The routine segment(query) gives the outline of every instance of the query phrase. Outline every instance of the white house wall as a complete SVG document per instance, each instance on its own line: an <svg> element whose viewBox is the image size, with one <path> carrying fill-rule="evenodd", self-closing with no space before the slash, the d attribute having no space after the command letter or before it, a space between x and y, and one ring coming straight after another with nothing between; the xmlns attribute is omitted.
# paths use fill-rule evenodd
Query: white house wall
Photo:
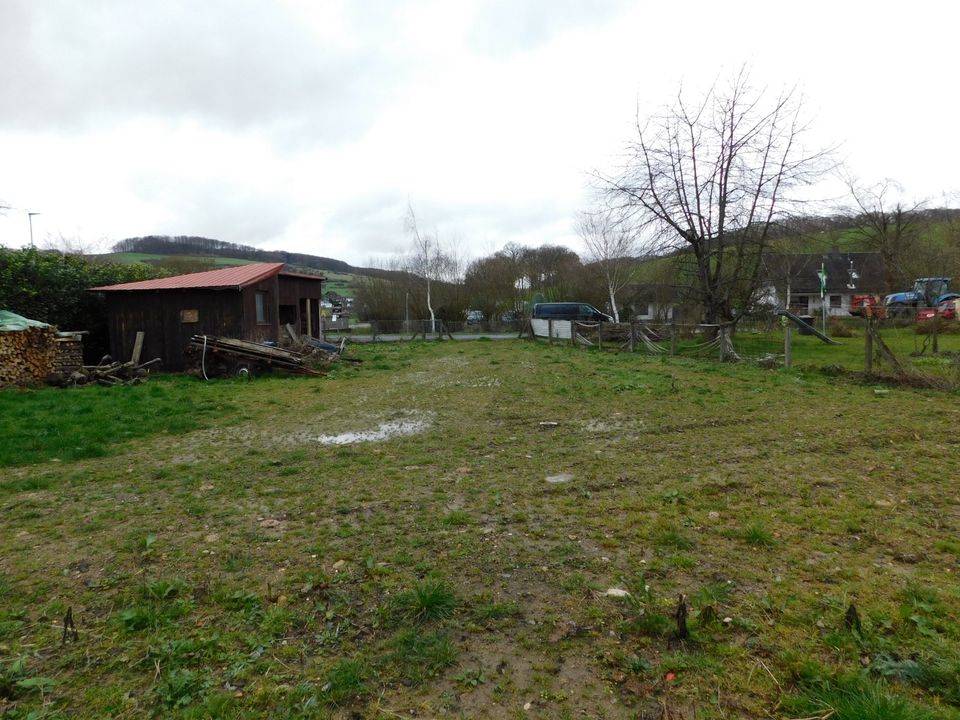
<svg viewBox="0 0 960 720"><path fill-rule="evenodd" d="M844 317L849 317L853 294L840 294L840 298L841 302L839 307L828 307L827 312L828 316ZM808 295L808 308L804 311L802 307L800 314L820 315L822 312L823 302L829 303L829 295L822 299L817 295ZM791 310L796 311L796 295L791 300Z"/></svg>

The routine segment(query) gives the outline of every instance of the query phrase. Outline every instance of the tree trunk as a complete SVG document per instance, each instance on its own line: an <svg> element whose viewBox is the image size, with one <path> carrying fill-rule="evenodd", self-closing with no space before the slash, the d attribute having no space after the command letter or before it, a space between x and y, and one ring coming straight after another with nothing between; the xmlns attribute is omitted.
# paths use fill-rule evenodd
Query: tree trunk
<svg viewBox="0 0 960 720"><path fill-rule="evenodd" d="M614 322L619 323L620 321L619 314L612 285L608 285L609 297Z"/></svg>
<svg viewBox="0 0 960 720"><path fill-rule="evenodd" d="M431 286L429 278L427 281L427 292L426 297L428 309L430 316L431 328L430 333L436 333L436 324L434 310L432 306L431 299Z"/></svg>

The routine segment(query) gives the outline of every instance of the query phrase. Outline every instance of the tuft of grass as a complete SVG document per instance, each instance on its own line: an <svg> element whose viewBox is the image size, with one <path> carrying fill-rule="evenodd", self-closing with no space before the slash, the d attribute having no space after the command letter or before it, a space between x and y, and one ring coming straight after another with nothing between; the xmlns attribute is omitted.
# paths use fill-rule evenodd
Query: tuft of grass
<svg viewBox="0 0 960 720"><path fill-rule="evenodd" d="M148 630L154 630L173 625L192 611L192 604L189 600L179 599L166 603L143 601L126 608L119 613L119 621L123 629L132 633Z"/></svg>
<svg viewBox="0 0 960 720"><path fill-rule="evenodd" d="M627 611L625 621L626 630L632 633L654 637L664 637L674 628L673 621L662 611L652 587L647 581L645 576L641 575L633 582L628 584L630 594L625 598Z"/></svg>
<svg viewBox="0 0 960 720"><path fill-rule="evenodd" d="M294 623L294 615L287 607L272 606L265 611L260 621L260 630L272 637L280 637L285 634Z"/></svg>
<svg viewBox="0 0 960 720"><path fill-rule="evenodd" d="M955 555L960 556L960 542L947 539L943 539L936 542L935 549L938 551Z"/></svg>
<svg viewBox="0 0 960 720"><path fill-rule="evenodd" d="M692 604L696 606L714 605L721 604L727 601L732 593L733 589L733 583L725 581L717 581L703 586L691 595Z"/></svg>
<svg viewBox="0 0 960 720"><path fill-rule="evenodd" d="M52 485L52 481L50 477L40 476L30 476L32 477L23 478L0 483L0 491L13 493L20 492L26 492L49 489Z"/></svg>
<svg viewBox="0 0 960 720"><path fill-rule="evenodd" d="M214 593L214 599L224 608L231 611L243 613L248 615L259 613L262 608L262 599L255 593L242 590L228 591L222 590Z"/></svg>
<svg viewBox="0 0 960 720"><path fill-rule="evenodd" d="M414 584L412 589L396 595L389 604L388 614L394 617L421 623L445 618L451 616L457 605L457 598L451 586L442 580L428 578Z"/></svg>
<svg viewBox="0 0 960 720"><path fill-rule="evenodd" d="M159 704L165 708L173 710L179 708L185 707L202 698L212 684L212 680L207 674L183 668L176 667L160 675L160 680L153 690Z"/></svg>
<svg viewBox="0 0 960 720"><path fill-rule="evenodd" d="M158 662L162 668L184 667L193 663L206 661L218 656L220 649L219 639L215 636L210 638L174 638L148 647L146 656L147 662L152 669Z"/></svg>
<svg viewBox="0 0 960 720"><path fill-rule="evenodd" d="M369 691L368 683L374 677L374 673L368 662L363 659L344 659L337 662L326 675L325 682L321 689L324 700L330 703L339 705L366 695Z"/></svg>
<svg viewBox="0 0 960 720"><path fill-rule="evenodd" d="M402 679L415 684L419 684L432 677L455 662L457 657L457 650L446 633L432 631L428 632L418 628L412 628L401 631L390 643L392 650L389 656L389 662Z"/></svg>
<svg viewBox="0 0 960 720"><path fill-rule="evenodd" d="M765 528L758 524L753 524L744 529L742 535L742 539L749 545L761 547L768 547L774 545L774 536Z"/></svg>
<svg viewBox="0 0 960 720"><path fill-rule="evenodd" d="M790 698L786 705L791 713L805 713L814 717L828 717L832 720L935 720L941 716L932 710L918 705L905 697L892 693L885 682L858 677L847 679L831 679L808 690L798 697Z"/></svg>
<svg viewBox="0 0 960 720"><path fill-rule="evenodd" d="M481 601L473 606L472 611L474 617L480 622L484 622L504 619L518 615L520 611L517 603L513 602L499 603L495 602Z"/></svg>
<svg viewBox="0 0 960 720"><path fill-rule="evenodd" d="M674 527L668 527L660 531L655 538L658 545L679 550L688 550L693 548L695 543L678 529Z"/></svg>
<svg viewBox="0 0 960 720"><path fill-rule="evenodd" d="M450 511L442 520L442 525L453 527L460 527L468 525L471 519L469 513L462 511Z"/></svg>
<svg viewBox="0 0 960 720"><path fill-rule="evenodd" d="M167 600L183 594L188 588L186 582L179 578L171 580L160 579L147 584L143 586L141 594L144 599L153 600Z"/></svg>

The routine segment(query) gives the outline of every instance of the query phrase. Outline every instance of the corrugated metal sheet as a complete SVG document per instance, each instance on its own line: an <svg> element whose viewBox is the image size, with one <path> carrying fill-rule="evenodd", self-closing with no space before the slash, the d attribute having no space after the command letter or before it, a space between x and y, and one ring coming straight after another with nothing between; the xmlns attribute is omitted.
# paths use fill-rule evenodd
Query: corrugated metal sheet
<svg viewBox="0 0 960 720"><path fill-rule="evenodd" d="M217 270L207 271L151 280L132 282L91 288L96 291L131 291L205 288L209 289L228 288L241 288L280 273L284 263L253 263L245 265L235 266Z"/></svg>

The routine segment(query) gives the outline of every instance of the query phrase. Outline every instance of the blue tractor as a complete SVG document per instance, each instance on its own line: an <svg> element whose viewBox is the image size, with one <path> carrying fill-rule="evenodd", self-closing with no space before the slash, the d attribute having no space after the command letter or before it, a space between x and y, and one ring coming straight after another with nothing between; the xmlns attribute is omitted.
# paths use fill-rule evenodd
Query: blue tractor
<svg viewBox="0 0 960 720"><path fill-rule="evenodd" d="M949 292L950 277L929 277L916 279L912 290L887 295L884 300L884 305L887 309L888 316L897 317L902 317L913 313L916 308L937 306L941 301L957 295Z"/></svg>

